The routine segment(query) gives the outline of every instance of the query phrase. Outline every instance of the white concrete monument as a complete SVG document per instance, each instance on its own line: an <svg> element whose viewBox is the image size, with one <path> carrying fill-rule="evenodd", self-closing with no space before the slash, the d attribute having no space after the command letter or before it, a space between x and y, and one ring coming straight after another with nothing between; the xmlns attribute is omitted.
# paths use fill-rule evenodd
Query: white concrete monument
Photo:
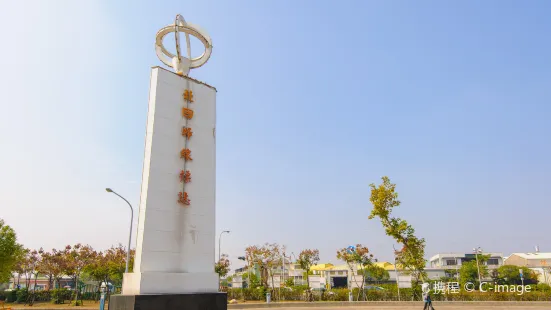
<svg viewBox="0 0 551 310"><path fill-rule="evenodd" d="M152 68L145 142L145 149L140 200L136 253L133 272L124 274L122 295L133 296L132 303L138 303L138 296L143 299L145 295L160 295L176 303L189 305L189 298L205 298L205 293L217 293L208 298L222 300L227 297L218 294L219 285L218 275L214 272L215 254L215 161L216 88L188 77L189 70L204 65L209 58L212 50L211 38L201 29L187 22L178 14L174 24L162 28L157 34L155 47L158 56L163 63L173 68L175 72L158 67ZM197 37L205 46L205 52L199 57L192 60L189 44L189 34ZM128 301L122 302L122 296L116 303L117 309L162 309L167 307L147 304L128 306ZM170 33L176 33L176 56L169 53L163 45L163 38ZM180 54L179 32L185 33L187 45L187 58ZM220 307L201 307L205 309L220 309ZM173 301L174 296L184 296Z"/></svg>

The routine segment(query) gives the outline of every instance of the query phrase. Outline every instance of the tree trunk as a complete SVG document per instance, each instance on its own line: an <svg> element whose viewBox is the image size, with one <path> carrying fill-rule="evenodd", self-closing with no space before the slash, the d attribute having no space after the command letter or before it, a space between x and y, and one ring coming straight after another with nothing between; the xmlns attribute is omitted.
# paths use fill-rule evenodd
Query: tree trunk
<svg viewBox="0 0 551 310"><path fill-rule="evenodd" d="M37 278L39 274L38 271L35 275L35 278L33 291L36 291L37 279Z"/></svg>
<svg viewBox="0 0 551 310"><path fill-rule="evenodd" d="M358 272L354 272L353 267L351 267L351 270L354 283L357 284L356 277L356 273ZM358 294L356 298L356 301L359 301L359 297L360 291L358 291ZM351 285L351 291L353 291L353 287Z"/></svg>
<svg viewBox="0 0 551 310"><path fill-rule="evenodd" d="M78 304L78 297L79 293L78 284L78 275L76 275L75 278L75 306L79 305Z"/></svg>
<svg viewBox="0 0 551 310"><path fill-rule="evenodd" d="M263 266L261 266L260 269L260 273L262 285L266 288L268 288L268 280L269 282L267 268Z"/></svg>
<svg viewBox="0 0 551 310"><path fill-rule="evenodd" d="M99 281L97 290L96 295L94 298L94 301L98 301L100 299L101 293L101 285L102 281L106 283L105 279L103 280L100 279Z"/></svg>
<svg viewBox="0 0 551 310"><path fill-rule="evenodd" d="M273 272L271 271L270 270L269 275L271 279L272 285L272 295L276 294L275 293L274 280L273 276Z"/></svg>
<svg viewBox="0 0 551 310"><path fill-rule="evenodd" d="M309 275L310 269L308 269L307 271L306 269L306 274L307 286L308 290L310 288L309 281Z"/></svg>
<svg viewBox="0 0 551 310"><path fill-rule="evenodd" d="M53 275L49 274L51 275L48 275L48 291L51 290L51 289L53 285Z"/></svg>

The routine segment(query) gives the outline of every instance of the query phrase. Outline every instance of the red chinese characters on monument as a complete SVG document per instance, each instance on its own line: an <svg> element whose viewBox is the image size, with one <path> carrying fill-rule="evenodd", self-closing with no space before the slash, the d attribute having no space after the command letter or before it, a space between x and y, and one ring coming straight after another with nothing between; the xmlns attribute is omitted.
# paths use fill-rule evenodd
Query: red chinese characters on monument
<svg viewBox="0 0 551 310"><path fill-rule="evenodd" d="M191 155L191 150L187 148L183 148L180 153L180 157L186 160L186 161L190 161L192 160Z"/></svg>
<svg viewBox="0 0 551 310"><path fill-rule="evenodd" d="M190 90L188 90L186 89L183 94L183 97L185 101L190 102L194 102L193 97L193 92Z"/></svg>
<svg viewBox="0 0 551 310"><path fill-rule="evenodd" d="M182 116L188 119L192 119L194 115L194 111L188 108L182 108Z"/></svg>
<svg viewBox="0 0 551 310"><path fill-rule="evenodd" d="M184 169L180 171L179 178L182 184L183 191L178 193L178 203L188 206L190 202L189 196L187 192L185 192L185 187L187 183L191 182L191 172ZM191 149L187 148L187 143L193 135L192 128L185 125L181 130L181 134L186 140L186 146L180 152L180 158L184 159L184 161L192 161L191 153ZM187 107L190 103L194 102L193 95L193 91L186 89L183 93L183 98L186 103L186 106L182 108L182 117L186 119L186 125L188 120L192 119L194 115L194 111Z"/></svg>
<svg viewBox="0 0 551 310"><path fill-rule="evenodd" d="M179 192L178 195L178 203L184 204L185 205L190 205L190 200L187 192Z"/></svg>
<svg viewBox="0 0 551 310"><path fill-rule="evenodd" d="M188 140L192 137L193 133L192 129L189 127L182 127L182 131L181 132L182 136L186 137L187 141Z"/></svg>
<svg viewBox="0 0 551 310"><path fill-rule="evenodd" d="M180 182L189 183L191 180L191 174L189 170L183 171L185 170L181 170L180 175L179 173Z"/></svg>

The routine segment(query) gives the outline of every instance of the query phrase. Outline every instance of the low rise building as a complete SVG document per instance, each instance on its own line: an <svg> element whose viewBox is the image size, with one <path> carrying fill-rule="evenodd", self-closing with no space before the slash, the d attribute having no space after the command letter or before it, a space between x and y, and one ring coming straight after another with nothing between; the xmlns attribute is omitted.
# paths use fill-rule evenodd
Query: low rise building
<svg viewBox="0 0 551 310"><path fill-rule="evenodd" d="M512 253L504 262L505 265L512 265L524 267L527 267L539 274L538 275L538 281L544 283L551 284L551 253L545 253L536 252L532 253Z"/></svg>
<svg viewBox="0 0 551 310"><path fill-rule="evenodd" d="M473 261L477 261L477 256L479 257L483 255L491 257L484 262L479 263L487 266L489 270L498 268L499 266L503 265L503 253L498 253L492 252L490 253L471 254L469 253L465 254L461 253L440 253L435 255L430 258L429 262L430 268L440 268L450 270L456 269L460 269L461 265L466 262Z"/></svg>
<svg viewBox="0 0 551 310"><path fill-rule="evenodd" d="M50 288L50 283L48 278L39 276L35 281L34 275L28 279L23 276L21 277L10 278L8 286L9 289L26 288L33 290L33 289L40 290L49 290L55 288L74 288L74 281L69 277L65 276L60 279L58 284L57 282Z"/></svg>

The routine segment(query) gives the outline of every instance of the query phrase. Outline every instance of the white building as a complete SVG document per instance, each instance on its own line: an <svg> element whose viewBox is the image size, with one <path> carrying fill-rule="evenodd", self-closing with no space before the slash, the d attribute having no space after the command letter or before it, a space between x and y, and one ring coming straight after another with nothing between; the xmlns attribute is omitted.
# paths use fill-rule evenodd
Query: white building
<svg viewBox="0 0 551 310"><path fill-rule="evenodd" d="M479 258L482 255L490 255L490 258L485 263L479 262L485 265L490 269L495 269L502 265L503 265L503 253L490 253L472 254L450 253L440 253L431 257L429 261L430 267L436 269L440 268L450 270L459 269L463 263L471 261L476 261L478 254Z"/></svg>

